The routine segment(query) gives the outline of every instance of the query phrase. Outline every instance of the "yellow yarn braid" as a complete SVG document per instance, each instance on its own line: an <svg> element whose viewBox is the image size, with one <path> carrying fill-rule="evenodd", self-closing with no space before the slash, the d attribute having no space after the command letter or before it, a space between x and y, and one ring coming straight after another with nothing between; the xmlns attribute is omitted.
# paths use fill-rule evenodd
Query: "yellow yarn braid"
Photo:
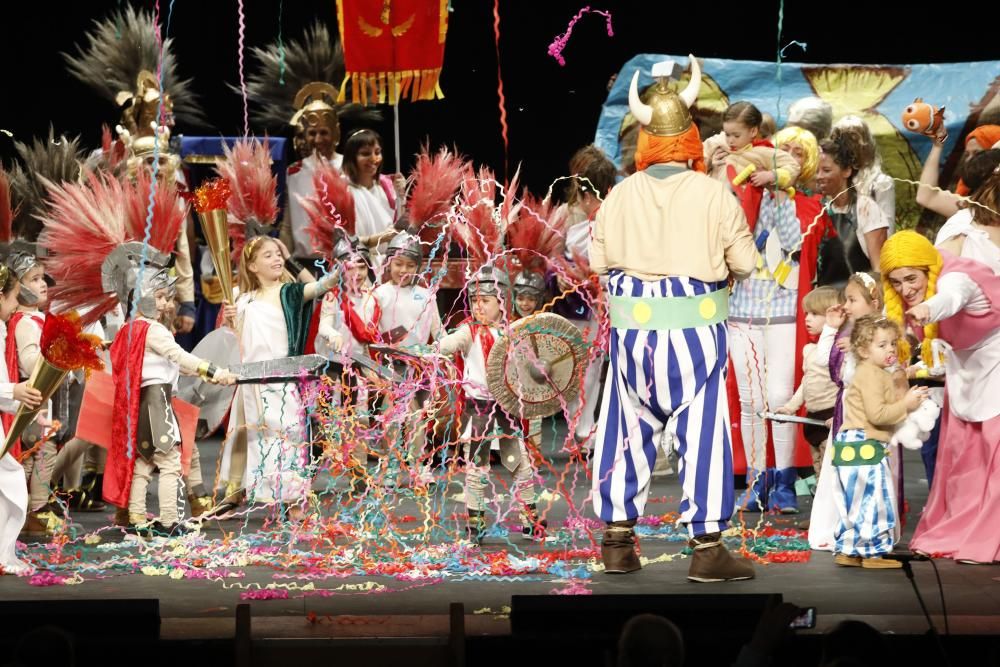
<svg viewBox="0 0 1000 667"><path fill-rule="evenodd" d="M905 309L901 298L889 281L889 273L900 268L912 268L926 270L929 277L924 301L936 295L936 283L943 266L943 258L926 237L911 230L897 232L888 238L882 248L880 258L880 268L883 284L883 294L885 302L886 316L901 326L905 326ZM928 367L933 366L932 341L938 337L938 323L924 325L924 339L921 345L921 358ZM899 341L900 359L909 361L911 352L909 344L904 338Z"/></svg>

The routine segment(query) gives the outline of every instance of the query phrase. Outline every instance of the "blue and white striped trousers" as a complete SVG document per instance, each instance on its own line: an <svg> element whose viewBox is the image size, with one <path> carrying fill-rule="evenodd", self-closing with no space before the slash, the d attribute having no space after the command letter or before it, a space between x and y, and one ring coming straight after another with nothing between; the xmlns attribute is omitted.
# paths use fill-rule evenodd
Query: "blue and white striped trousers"
<svg viewBox="0 0 1000 667"><path fill-rule="evenodd" d="M727 362L727 331L726 322L684 329L662 330L610 329L610 366L604 391L596 439L592 495L596 514L606 522L632 520L643 514L663 430L668 428L676 443L683 497L680 507L681 517L692 537L725 529L734 509L733 472L728 405L725 389ZM719 283L705 283L688 277L668 277L651 283L612 271L607 290L614 296L665 297L706 294L725 286Z"/></svg>
<svg viewBox="0 0 1000 667"><path fill-rule="evenodd" d="M885 555L893 551L896 517L893 507L894 488L889 456L887 454L877 465L831 466L830 471L834 473L834 496L840 519L834 531L835 552L865 558ZM864 429L849 429L837 434L836 440L842 442L859 442L866 439ZM889 447L883 442L882 447Z"/></svg>

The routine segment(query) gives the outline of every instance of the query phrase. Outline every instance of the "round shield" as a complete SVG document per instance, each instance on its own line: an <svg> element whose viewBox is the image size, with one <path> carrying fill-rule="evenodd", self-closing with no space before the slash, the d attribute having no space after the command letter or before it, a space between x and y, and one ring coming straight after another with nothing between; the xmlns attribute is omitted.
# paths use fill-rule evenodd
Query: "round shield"
<svg viewBox="0 0 1000 667"><path fill-rule="evenodd" d="M205 422L208 434L215 432L221 425L229 411L236 387L210 384L195 376L181 376L178 382L178 397L200 408L199 419ZM221 368L229 368L240 363L239 343L235 333L227 327L221 327L206 335L192 350L192 354L210 362Z"/></svg>
<svg viewBox="0 0 1000 667"><path fill-rule="evenodd" d="M493 346L487 362L487 383L494 398L509 414L525 419L549 416L559 411L562 405L576 397L579 391L581 380L579 371L587 354L587 346L579 331L569 320L551 313L541 313L518 321L513 324L509 335L501 337Z"/></svg>

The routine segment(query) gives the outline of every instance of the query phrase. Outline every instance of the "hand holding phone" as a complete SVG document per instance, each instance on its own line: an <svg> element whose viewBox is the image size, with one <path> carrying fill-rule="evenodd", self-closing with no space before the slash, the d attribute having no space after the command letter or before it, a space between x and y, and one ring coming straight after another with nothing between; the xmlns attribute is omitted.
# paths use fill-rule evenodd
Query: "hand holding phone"
<svg viewBox="0 0 1000 667"><path fill-rule="evenodd" d="M789 624L789 627L793 629L811 629L815 628L816 618L816 608L814 607L803 608L799 615L793 618Z"/></svg>

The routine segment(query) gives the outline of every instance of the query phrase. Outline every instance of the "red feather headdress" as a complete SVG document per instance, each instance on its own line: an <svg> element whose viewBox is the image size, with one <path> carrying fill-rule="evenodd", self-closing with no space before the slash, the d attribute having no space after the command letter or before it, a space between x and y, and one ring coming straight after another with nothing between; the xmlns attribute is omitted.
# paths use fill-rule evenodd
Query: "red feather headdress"
<svg viewBox="0 0 1000 667"><path fill-rule="evenodd" d="M233 256L238 258L247 239L247 224L265 228L275 223L278 213L277 190L277 180L272 171L269 146L266 137L263 143L254 138L238 140L231 150L224 142L223 147L225 158L217 164L216 172L228 181L231 191L228 201L229 229L233 242Z"/></svg>
<svg viewBox="0 0 1000 667"><path fill-rule="evenodd" d="M307 231L312 241L314 250L326 257L331 257L336 239L342 231L353 237L355 233L355 210L353 196L348 187L348 180L327 160L319 160L313 175L314 194L305 197L297 196L298 201L303 207L309 220Z"/></svg>
<svg viewBox="0 0 1000 667"><path fill-rule="evenodd" d="M16 214L12 207L9 178L5 170L0 166L0 243L8 244L12 241L13 235L12 226L14 218Z"/></svg>
<svg viewBox="0 0 1000 667"><path fill-rule="evenodd" d="M446 221L447 215L454 207L455 196L470 170L468 162L443 146L434 156L430 155L428 146L424 145L421 149L411 175L412 185L407 202L407 209L410 226L418 230L422 242L435 243Z"/></svg>
<svg viewBox="0 0 1000 667"><path fill-rule="evenodd" d="M84 325L94 322L116 306L118 296L104 292L101 279L101 267L106 257L120 245L129 241L144 241L151 183L148 175L140 173L135 184L125 184L105 174L89 173L83 183L48 184L48 209L39 243L50 251L45 267L56 283L49 296L66 310L88 310L82 320ZM166 255L172 252L186 215L186 205L180 204L175 186L157 184L153 199L150 246Z"/></svg>
<svg viewBox="0 0 1000 667"><path fill-rule="evenodd" d="M492 171L485 167L481 167L478 174L468 171L461 188L462 203L459 208L459 216L454 225L455 239L466 252L470 260L469 271L476 270L502 253L506 227L505 221L500 216L495 203L497 184Z"/></svg>
<svg viewBox="0 0 1000 667"><path fill-rule="evenodd" d="M551 199L540 200L526 191L516 210L516 216L507 229L507 243L519 261L522 269L542 272L546 270L549 260L557 255L564 239L566 223L566 216L563 209L552 205Z"/></svg>

